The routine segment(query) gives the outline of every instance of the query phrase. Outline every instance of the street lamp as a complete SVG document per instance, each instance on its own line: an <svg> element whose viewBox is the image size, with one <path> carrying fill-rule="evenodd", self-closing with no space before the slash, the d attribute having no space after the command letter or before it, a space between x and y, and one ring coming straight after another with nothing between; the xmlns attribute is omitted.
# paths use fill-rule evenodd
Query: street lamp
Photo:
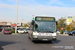
<svg viewBox="0 0 75 50"><path fill-rule="evenodd" d="M15 29L15 33L17 33L17 28L18 16L18 0L17 1L16 12L16 24Z"/></svg>

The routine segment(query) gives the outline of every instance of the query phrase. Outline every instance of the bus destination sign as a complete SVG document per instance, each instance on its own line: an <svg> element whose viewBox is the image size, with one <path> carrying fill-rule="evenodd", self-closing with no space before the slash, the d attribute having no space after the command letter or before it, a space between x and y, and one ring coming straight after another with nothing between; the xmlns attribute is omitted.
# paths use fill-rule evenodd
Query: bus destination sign
<svg viewBox="0 0 75 50"><path fill-rule="evenodd" d="M35 20L40 21L55 21L55 18L53 17L36 17Z"/></svg>

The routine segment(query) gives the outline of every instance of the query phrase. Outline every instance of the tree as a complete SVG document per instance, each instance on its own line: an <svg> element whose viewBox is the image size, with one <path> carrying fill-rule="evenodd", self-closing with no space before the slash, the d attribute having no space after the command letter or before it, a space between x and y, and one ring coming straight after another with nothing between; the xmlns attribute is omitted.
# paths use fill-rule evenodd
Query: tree
<svg viewBox="0 0 75 50"><path fill-rule="evenodd" d="M61 28L62 26L65 30L65 25L66 27L65 23L66 19L62 17L60 17L62 18L57 21L58 22L57 29L58 30L62 29Z"/></svg>
<svg viewBox="0 0 75 50"><path fill-rule="evenodd" d="M65 30L67 30L67 24L65 27Z"/></svg>
<svg viewBox="0 0 75 50"><path fill-rule="evenodd" d="M74 28L75 26L75 21L72 20L72 24Z"/></svg>
<svg viewBox="0 0 75 50"><path fill-rule="evenodd" d="M23 27L28 27L29 25L28 24L30 23L26 23Z"/></svg>
<svg viewBox="0 0 75 50"><path fill-rule="evenodd" d="M70 31L72 31L73 27L71 23L69 27Z"/></svg>
<svg viewBox="0 0 75 50"><path fill-rule="evenodd" d="M57 30L60 30L62 26L64 29L64 30L71 31L75 30L75 21L73 21L68 25L66 25L65 21L66 23L66 19L64 18L62 18L58 20Z"/></svg>
<svg viewBox="0 0 75 50"><path fill-rule="evenodd" d="M67 29L68 31L72 31L74 28L71 22L68 26L67 24Z"/></svg>

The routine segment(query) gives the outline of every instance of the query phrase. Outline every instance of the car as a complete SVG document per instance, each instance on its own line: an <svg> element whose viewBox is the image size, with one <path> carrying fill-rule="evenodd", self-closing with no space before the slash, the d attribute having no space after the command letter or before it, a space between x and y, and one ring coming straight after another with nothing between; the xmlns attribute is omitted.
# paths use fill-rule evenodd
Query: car
<svg viewBox="0 0 75 50"><path fill-rule="evenodd" d="M4 29L3 32L5 34L11 34L11 31L8 29Z"/></svg>
<svg viewBox="0 0 75 50"><path fill-rule="evenodd" d="M71 34L71 36L75 36L75 31L71 31L73 32L68 32L69 37Z"/></svg>
<svg viewBox="0 0 75 50"><path fill-rule="evenodd" d="M20 33L27 33L29 32L25 29L18 29L17 32Z"/></svg>
<svg viewBox="0 0 75 50"><path fill-rule="evenodd" d="M68 31L66 30L63 32L66 34L68 34Z"/></svg>
<svg viewBox="0 0 75 50"><path fill-rule="evenodd" d="M57 34L60 34L60 31L58 29Z"/></svg>
<svg viewBox="0 0 75 50"><path fill-rule="evenodd" d="M23 30L26 32L24 33L28 33L28 30L27 29Z"/></svg>
<svg viewBox="0 0 75 50"><path fill-rule="evenodd" d="M25 33L24 30L25 29L18 29L17 32L20 33Z"/></svg>

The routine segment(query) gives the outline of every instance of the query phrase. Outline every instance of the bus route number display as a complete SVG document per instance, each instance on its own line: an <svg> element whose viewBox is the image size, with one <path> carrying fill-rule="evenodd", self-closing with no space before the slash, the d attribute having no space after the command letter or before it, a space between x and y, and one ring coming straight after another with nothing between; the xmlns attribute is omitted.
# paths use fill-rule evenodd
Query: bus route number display
<svg viewBox="0 0 75 50"><path fill-rule="evenodd" d="M41 21L55 21L55 18L54 18L50 17L52 18L48 17L47 18L45 17L37 17L36 20Z"/></svg>

